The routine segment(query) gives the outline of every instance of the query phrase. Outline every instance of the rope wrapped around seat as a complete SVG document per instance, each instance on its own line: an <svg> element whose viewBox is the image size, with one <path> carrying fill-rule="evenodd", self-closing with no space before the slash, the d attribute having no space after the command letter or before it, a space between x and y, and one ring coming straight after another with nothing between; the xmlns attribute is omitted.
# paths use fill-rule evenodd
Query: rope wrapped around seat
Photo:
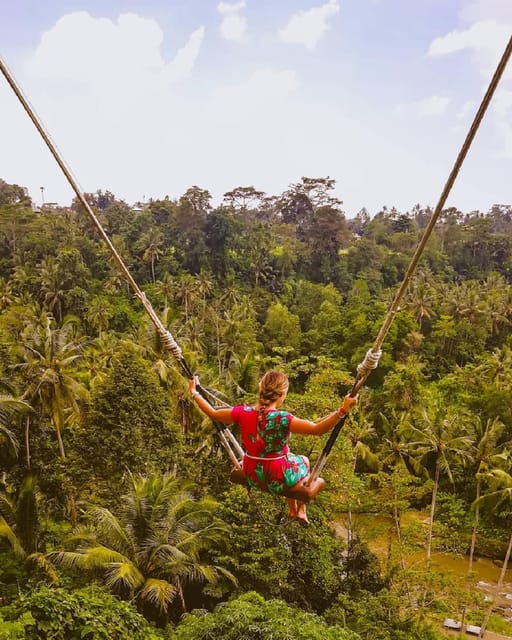
<svg viewBox="0 0 512 640"><path fill-rule="evenodd" d="M314 499L319 492L325 488L326 484L324 479L319 477L307 484L310 477L308 476L300 481L294 486L284 490L282 495L288 498L293 499L300 500L301 502L308 503ZM230 480L232 483L239 484L243 486L248 486L245 475L241 467L234 467L230 474Z"/></svg>

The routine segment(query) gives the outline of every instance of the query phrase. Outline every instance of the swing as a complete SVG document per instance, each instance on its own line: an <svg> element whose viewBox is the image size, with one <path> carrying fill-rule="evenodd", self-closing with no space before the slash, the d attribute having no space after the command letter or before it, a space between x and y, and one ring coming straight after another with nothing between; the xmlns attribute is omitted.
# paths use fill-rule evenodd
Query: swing
<svg viewBox="0 0 512 640"><path fill-rule="evenodd" d="M350 394L355 397L372 370L376 368L381 354L381 347L393 320L399 309L399 305L442 210L500 80L512 52L512 37L511 37L499 62L447 180L431 218L417 246L401 285L394 297L375 341L362 362L357 368L357 375ZM110 240L64 161L46 131L1 58L0 59L0 70L40 134L79 200L84 207L113 256L125 278L144 308L154 325L167 349L174 355L183 372L189 379L193 377L192 371L184 359L181 349L169 331L165 328L143 292L136 283ZM344 414L332 430L319 458L309 476L284 492L284 496L304 502L310 502L325 486L325 482L319 475L346 419ZM244 454L241 446L228 428L218 423L214 423L221 442L234 466L230 476L232 482L247 486L240 461ZM206 390L198 385L197 390L204 396Z"/></svg>
<svg viewBox="0 0 512 640"><path fill-rule="evenodd" d="M314 499L319 492L325 488L326 484L324 478L318 477L313 481L310 482L310 476L308 475L296 484L284 490L282 495L288 498L295 499L305 503L308 503ZM230 473L230 482L248 487L246 478L241 467L234 467Z"/></svg>

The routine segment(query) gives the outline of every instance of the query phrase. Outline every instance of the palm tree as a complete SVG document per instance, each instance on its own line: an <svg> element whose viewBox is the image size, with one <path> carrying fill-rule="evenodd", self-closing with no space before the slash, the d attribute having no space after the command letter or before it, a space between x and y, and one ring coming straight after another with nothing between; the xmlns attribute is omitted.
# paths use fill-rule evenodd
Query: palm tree
<svg viewBox="0 0 512 640"><path fill-rule="evenodd" d="M431 319L436 300L435 299L435 290L430 283L433 275L429 272L419 272L413 285L408 293L407 302L414 313L420 332L422 328L422 324L424 319L430 320Z"/></svg>
<svg viewBox="0 0 512 640"><path fill-rule="evenodd" d="M98 330L99 336L104 331L108 329L110 321L113 315L112 307L106 298L102 296L96 296L91 300L86 313L86 318L91 327Z"/></svg>
<svg viewBox="0 0 512 640"><path fill-rule="evenodd" d="M28 385L23 397L33 404L36 400L40 402L44 412L49 415L56 432L60 455L63 460L66 458L62 435L65 423L66 410L70 409L76 413L79 412L78 399L85 399L87 392L85 388L76 378L76 361L82 357L81 345L73 336L73 322L65 320L61 328L56 329L51 316L44 314L41 319L43 324L38 327L30 327L25 334L25 342L22 347L22 352L24 361L16 366L21 369L27 381Z"/></svg>
<svg viewBox="0 0 512 640"><path fill-rule="evenodd" d="M143 260L150 263L152 282L155 283L155 263L163 253L161 248L163 240L163 234L157 229L152 229L143 240L145 247L143 255Z"/></svg>
<svg viewBox="0 0 512 640"><path fill-rule="evenodd" d="M352 445L352 473L355 478L358 462L361 460L367 467L373 471L377 471L379 462L376 455L372 453L369 447L364 441L374 435L375 431L371 423L357 412L350 421L348 429L345 433ZM349 490L348 501L348 511L347 516L348 520L347 533L347 552L350 557L352 551L353 541L353 533L352 502Z"/></svg>
<svg viewBox="0 0 512 640"><path fill-rule="evenodd" d="M14 293L10 282L0 277L0 312L1 312L9 308L14 301Z"/></svg>
<svg viewBox="0 0 512 640"><path fill-rule="evenodd" d="M503 348L494 350L492 354L486 353L481 363L476 369L476 374L481 374L483 378L491 384L494 384L499 391L506 391L512 389L512 349L504 345Z"/></svg>
<svg viewBox="0 0 512 640"><path fill-rule="evenodd" d="M56 259L50 256L42 261L39 266L40 271L39 274L41 286L41 292L43 295L43 301L49 311L58 321L62 320L65 301L65 292L62 281L59 265Z"/></svg>
<svg viewBox="0 0 512 640"><path fill-rule="evenodd" d="M68 541L76 549L49 553L49 557L58 564L92 572L101 571L107 586L120 595L135 599L140 610L147 610L148 605L158 610L160 615L168 614L171 603L178 597L183 611L187 610L184 587L190 584L206 582L214 584L223 576L235 583L235 579L226 569L205 563L202 558L204 552L219 544L225 534L225 526L214 516L218 504L208 498L198 501L193 498L190 487L180 483L172 474L156 474L148 477L132 477L130 494L124 496L120 514L116 515L106 508L91 506L87 511L90 527L75 531Z"/></svg>
<svg viewBox="0 0 512 640"><path fill-rule="evenodd" d="M492 490L487 494L482 496L474 503L474 507L485 507L494 510L501 506L505 508L506 511L510 512L512 505L512 476L506 471L499 469L495 469L483 475ZM512 533L511 533L508 544L506 553L496 587L494 597L501 591L512 550ZM494 603L492 601L489 606L480 629L479 638L483 638L491 615Z"/></svg>
<svg viewBox="0 0 512 640"><path fill-rule="evenodd" d="M156 290L162 294L164 298L164 308L168 308L169 301L173 296L175 289L174 281L171 275L167 272L165 272L161 280L156 281Z"/></svg>
<svg viewBox="0 0 512 640"><path fill-rule="evenodd" d="M16 500L0 492L0 538L4 539L11 548L14 555L17 559L29 565L42 569L54 584L58 584L59 580L52 563L39 549L39 524L37 483L34 475L29 475L24 480L19 491Z"/></svg>
<svg viewBox="0 0 512 640"><path fill-rule="evenodd" d="M175 294L178 302L184 306L185 322L188 321L190 309L193 304L197 299L196 281L192 275L185 273L180 278L178 282L176 282L175 289Z"/></svg>
<svg viewBox="0 0 512 640"><path fill-rule="evenodd" d="M411 438L409 443L411 452L415 454L421 464L429 473L433 480L433 485L430 512L426 559L430 565L432 542L433 523L435 514L437 495L441 474L445 474L452 483L453 481L452 463L457 459L463 462L469 459L471 439L460 427L461 415L433 400L428 407L424 407L419 417L419 428L411 423L405 429L405 433Z"/></svg>
<svg viewBox="0 0 512 640"><path fill-rule="evenodd" d="M13 385L8 381L0 378L0 445L6 447L8 454L17 455L19 443L16 436L9 427L13 418L21 414L30 412L32 409L30 405L17 397ZM30 458L28 452L28 440L27 442L27 463L30 468Z"/></svg>
<svg viewBox="0 0 512 640"><path fill-rule="evenodd" d="M474 448L473 458L476 464L476 478L477 480L472 533L469 556L468 573L472 573L473 559L479 519L479 500L481 493L481 485L483 473L488 470L490 466L506 457L502 450L508 443L497 444L504 427L503 423L496 418L492 420L488 418L485 427L478 416L475 423Z"/></svg>
<svg viewBox="0 0 512 640"><path fill-rule="evenodd" d="M382 446L380 452L380 459L381 469L386 473L392 494L389 503L391 510L398 544L400 563L403 571L405 571L405 560L403 554L403 549L401 519L401 506L404 502L404 492L405 486L412 477L409 468L414 466L414 460L409 457L409 444L404 437L404 433L410 426L409 413L404 411L397 412L392 408L391 413L391 419L381 413ZM409 594L409 587L406 581L406 587ZM417 468L413 469L417 474Z"/></svg>

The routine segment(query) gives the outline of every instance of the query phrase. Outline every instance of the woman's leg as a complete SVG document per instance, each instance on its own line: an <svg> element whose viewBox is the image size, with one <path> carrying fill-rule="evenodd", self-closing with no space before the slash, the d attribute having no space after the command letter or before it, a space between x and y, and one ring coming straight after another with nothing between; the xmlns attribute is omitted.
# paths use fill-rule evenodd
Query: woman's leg
<svg viewBox="0 0 512 640"><path fill-rule="evenodd" d="M295 520L296 519L306 524L310 524L307 515L306 505L305 503L298 500L296 501L297 505L297 511L295 516Z"/></svg>
<svg viewBox="0 0 512 640"><path fill-rule="evenodd" d="M297 502L295 499L287 498L288 508L288 516L291 518L296 518L297 514Z"/></svg>

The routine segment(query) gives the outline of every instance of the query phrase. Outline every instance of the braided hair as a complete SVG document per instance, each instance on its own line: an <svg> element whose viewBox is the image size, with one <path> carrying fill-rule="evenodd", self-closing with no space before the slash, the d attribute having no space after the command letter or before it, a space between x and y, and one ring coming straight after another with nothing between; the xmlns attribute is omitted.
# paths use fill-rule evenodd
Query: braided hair
<svg viewBox="0 0 512 640"><path fill-rule="evenodd" d="M288 391L289 383L287 376L282 372L274 370L270 370L264 374L259 383L259 394L257 406L258 412L258 428L262 427L262 423L265 409Z"/></svg>

